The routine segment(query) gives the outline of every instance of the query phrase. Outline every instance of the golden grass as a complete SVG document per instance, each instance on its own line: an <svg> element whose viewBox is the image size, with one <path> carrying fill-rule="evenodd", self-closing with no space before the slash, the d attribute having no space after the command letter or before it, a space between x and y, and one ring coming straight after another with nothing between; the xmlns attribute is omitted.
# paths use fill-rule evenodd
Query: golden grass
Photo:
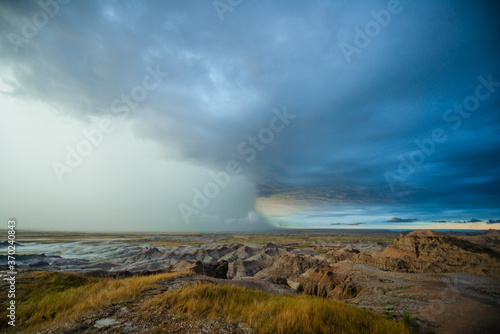
<svg viewBox="0 0 500 334"><path fill-rule="evenodd" d="M6 329L27 332L31 332L49 327L55 323L71 321L86 313L94 311L116 302L122 301L139 296L144 291L150 288L157 282L172 279L185 273L165 273L147 276L140 276L123 279L99 278L89 278L77 274L53 272L31 272L19 277L16 287L16 328L9 326L4 322L0 322L0 332ZM6 320L6 312L7 302L1 304L0 317Z"/></svg>
<svg viewBox="0 0 500 334"><path fill-rule="evenodd" d="M143 302L141 309L144 315L159 314L168 307L182 314L189 314L198 319L222 318L229 322L242 322L259 333L406 333L410 330L401 322L391 321L379 315L336 301L307 296L279 295L228 285L208 283L204 282L185 287L179 290L165 292L150 298ZM115 303L131 301L137 303L139 297L158 283L186 274L184 273L166 273L122 279L100 278L90 278L75 274L55 272L29 272L19 275L16 287L16 328L9 327L4 321L0 322L0 332L17 332L30 333L50 328L58 324L70 322ZM6 320L7 301L1 301L0 317ZM135 317L143 314L130 315Z"/></svg>
<svg viewBox="0 0 500 334"><path fill-rule="evenodd" d="M403 323L389 320L368 311L353 307L341 302L308 296L276 295L260 291L227 285L221 285L210 283L200 283L175 291L169 291L148 300L144 304L144 311L148 312L169 307L180 312L186 312L202 318L222 318L232 322L242 322L251 327L258 333L393 333L408 333L409 331Z"/></svg>

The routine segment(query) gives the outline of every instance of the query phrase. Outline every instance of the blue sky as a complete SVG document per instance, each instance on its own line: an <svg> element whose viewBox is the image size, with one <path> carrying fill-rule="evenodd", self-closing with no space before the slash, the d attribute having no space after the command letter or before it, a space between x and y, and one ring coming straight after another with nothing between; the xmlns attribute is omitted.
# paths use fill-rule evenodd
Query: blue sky
<svg viewBox="0 0 500 334"><path fill-rule="evenodd" d="M475 3L464 1L215 1L45 1L0 2L0 151L5 163L0 168L0 215L4 221L15 216L25 228L71 230L131 230L186 231L259 230L275 226L337 228L495 228L500 215L500 56L498 6L494 0ZM412 222L388 222L393 216Z"/></svg>

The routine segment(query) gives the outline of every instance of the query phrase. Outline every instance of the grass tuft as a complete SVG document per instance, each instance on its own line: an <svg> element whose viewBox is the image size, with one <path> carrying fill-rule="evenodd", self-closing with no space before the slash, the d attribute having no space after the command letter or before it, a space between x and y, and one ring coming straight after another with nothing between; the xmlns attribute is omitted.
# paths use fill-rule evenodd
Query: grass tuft
<svg viewBox="0 0 500 334"><path fill-rule="evenodd" d="M235 322L242 322L251 327L258 333L394 333L408 333L406 326L401 322L390 321L382 316L336 301L318 298L310 296L276 295L256 290L252 290L235 286L206 283L197 284L174 291L169 291L148 300L143 304L145 312L156 311L160 308L167 308L205 318L223 318L228 321Z"/></svg>
<svg viewBox="0 0 500 334"><path fill-rule="evenodd" d="M180 315L197 319L223 319L228 322L237 322L253 328L258 333L410 333L413 324L411 316L405 318L406 323L393 321L368 311L353 307L343 302L302 295L280 295L228 285L199 282L192 285L187 285L180 289L161 293L142 301L146 291L158 287L158 283L180 276L186 273L166 273L121 279L105 278L89 278L75 273L43 272L26 272L19 275L16 284L16 328L9 327L6 322L0 322L0 332L4 333L14 332L31 333L55 327L63 323L70 323L81 317L103 309L113 304L132 301L142 303L139 313L130 315L139 318L144 318L153 314L161 316L163 311L170 309L177 311ZM7 301L0 301L0 317L6 320Z"/></svg>
<svg viewBox="0 0 500 334"><path fill-rule="evenodd" d="M408 311L404 311L403 316L403 320L407 327L411 328L413 332L418 332L419 326L417 319L418 318L413 317Z"/></svg>
<svg viewBox="0 0 500 334"><path fill-rule="evenodd" d="M110 304L136 297L159 281L174 278L184 273L165 273L147 276L140 276L123 279L101 278L89 278L78 274L55 272L42 272L29 272L19 275L16 285L16 327L11 327L5 322L0 322L0 332L13 331L33 332L47 328L58 322L74 320L78 317L90 312L101 309ZM6 320L6 310L8 301L0 303L0 317Z"/></svg>

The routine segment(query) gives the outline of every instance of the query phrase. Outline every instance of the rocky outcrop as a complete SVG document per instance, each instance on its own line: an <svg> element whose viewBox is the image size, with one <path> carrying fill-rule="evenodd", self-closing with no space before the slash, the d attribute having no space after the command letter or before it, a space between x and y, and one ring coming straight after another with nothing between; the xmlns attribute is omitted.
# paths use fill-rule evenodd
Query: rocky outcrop
<svg viewBox="0 0 500 334"><path fill-rule="evenodd" d="M206 264L205 265L204 274L208 276L216 278L227 279L228 267L228 262L224 260L222 260L216 263Z"/></svg>
<svg viewBox="0 0 500 334"><path fill-rule="evenodd" d="M149 248L143 248L134 258L134 262L140 261L153 259L157 259L163 256L163 253L158 250L157 248L153 247Z"/></svg>
<svg viewBox="0 0 500 334"><path fill-rule="evenodd" d="M271 265L259 272L258 277L282 277L291 278L294 280L297 278L307 270L311 268L317 268L318 266L322 267L328 264L324 261L307 255L287 255L283 256L277 256L272 258Z"/></svg>
<svg viewBox="0 0 500 334"><path fill-rule="evenodd" d="M307 287L303 274L311 268L325 268L352 263L365 264L392 271L418 273L434 273L461 272L500 277L500 254L490 247L500 244L500 232L495 230L487 232L464 233L455 237L438 232L426 230L399 236L384 248L382 243L377 244L364 241L348 242L325 241L320 244L312 242L295 249L270 243L265 245L245 245L240 243L183 245L172 247L163 247L149 244L137 245L125 245L114 242L98 244L74 243L48 244L44 246L48 254L38 254L18 255L16 261L19 268L34 268L80 272L106 270L113 272L127 271L133 273L171 270L178 271L190 271L215 277L232 279L250 277L265 279L270 282L285 280L289 286L296 288L303 282L303 289L324 293L320 284L317 288ZM336 290L335 298L347 298L351 293L348 287ZM31 247L39 253L41 246L33 243L27 243L23 245L23 251L29 251ZM0 256L0 266L8 264L6 256Z"/></svg>
<svg viewBox="0 0 500 334"><path fill-rule="evenodd" d="M446 270L441 266L435 263L427 261L417 260L410 257L397 258L393 257L384 257L374 256L367 254L362 253L357 256L354 260L355 263L365 264L380 268L385 270L392 271L415 273L423 272L440 273L446 272Z"/></svg>
<svg viewBox="0 0 500 334"><path fill-rule="evenodd" d="M175 272L186 271L190 271L198 274L216 278L227 279L228 267L228 262L223 260L215 263L203 263L200 261L191 262L183 260L171 268L170 271Z"/></svg>
<svg viewBox="0 0 500 334"><path fill-rule="evenodd" d="M327 252L325 255L329 263L334 263L347 260L353 260L358 253L359 255L360 251L358 250L350 247L346 247L340 250L335 250Z"/></svg>
<svg viewBox="0 0 500 334"><path fill-rule="evenodd" d="M288 285L288 282L286 278L284 277L272 277L268 280L272 283L279 285Z"/></svg>
<svg viewBox="0 0 500 334"><path fill-rule="evenodd" d="M500 230L490 230L485 234L473 236L458 236L457 238L471 242L482 246L487 247L499 253L500 253Z"/></svg>
<svg viewBox="0 0 500 334"><path fill-rule="evenodd" d="M316 268L308 269L302 276L301 275L297 291L306 294L324 298L330 298L340 300L350 299L356 297L360 289L356 284L349 279L347 273L335 273L327 268L320 269Z"/></svg>
<svg viewBox="0 0 500 334"><path fill-rule="evenodd" d="M230 263L229 262L227 276L231 279L236 278L247 277L251 277L262 270L268 266L272 263L270 260L246 260L244 261L237 261Z"/></svg>
<svg viewBox="0 0 500 334"><path fill-rule="evenodd" d="M176 272L190 271L195 272L199 272L203 270L203 265L201 261L191 262L190 262L186 260L182 260L177 264L172 267L169 271Z"/></svg>
<svg viewBox="0 0 500 334"><path fill-rule="evenodd" d="M412 232L407 235L401 235L392 242L382 253L373 255L363 254L359 254L354 258L354 262L371 265L387 270L406 272L430 272L434 273L453 272L463 272L494 276L500 276L500 255L494 251L486 247L464 240L446 235L440 232L426 230Z"/></svg>
<svg viewBox="0 0 500 334"><path fill-rule="evenodd" d="M472 243L466 240L459 239L455 237L448 236L440 232L427 230L425 231L416 231L412 232L406 236L401 235L381 253L382 256L393 257L399 257L407 255L412 258L441 263L453 266L462 266L471 263L481 263L488 262L490 259L495 260L500 260L500 255L486 247Z"/></svg>
<svg viewBox="0 0 500 334"><path fill-rule="evenodd" d="M345 277L336 274L327 269L312 268L306 271L301 277L299 283L300 283L297 291L303 293L310 295L321 297L327 297L329 292L333 290L336 285L344 281Z"/></svg>
<svg viewBox="0 0 500 334"><path fill-rule="evenodd" d="M343 300L355 298L360 292L361 289L360 286L350 281L345 281L341 283L337 285L336 285L334 289L328 293L328 298L330 298L338 300Z"/></svg>

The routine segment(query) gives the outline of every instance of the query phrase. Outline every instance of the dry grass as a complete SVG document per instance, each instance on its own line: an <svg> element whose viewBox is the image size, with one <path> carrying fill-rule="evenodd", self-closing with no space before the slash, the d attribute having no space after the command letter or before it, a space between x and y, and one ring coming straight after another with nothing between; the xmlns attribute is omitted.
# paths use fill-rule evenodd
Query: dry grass
<svg viewBox="0 0 500 334"><path fill-rule="evenodd" d="M84 276L75 274L54 272L30 272L19 276L16 288L16 331L31 332L49 327L55 323L71 321L89 312L95 311L113 303L127 300L138 296L144 291L152 287L155 283L183 275L183 273L166 273L147 276L134 277L123 279L99 278L88 278ZM6 319L6 302L2 302L0 313L1 319ZM0 321L0 331L15 329Z"/></svg>
<svg viewBox="0 0 500 334"><path fill-rule="evenodd" d="M308 296L275 295L260 291L227 285L219 285L211 283L199 283L189 287L185 287L181 290L166 292L146 301L144 305L145 312L159 311L158 309L172 308L177 311L190 313L197 317L208 318L223 318L228 321L237 322L242 322L251 327L258 333L399 333L408 333L409 331L403 323L388 320L381 316L340 302Z"/></svg>
<svg viewBox="0 0 500 334"><path fill-rule="evenodd" d="M122 279L100 278L90 278L75 274L55 272L28 272L18 275L16 302L16 328L9 327L4 321L0 322L0 332L7 333L12 331L30 333L47 329L62 323L69 323L94 312L104 309L110 305L122 302L143 303L138 314L130 314L131 319L144 318L156 314L161 317L162 310L169 308L179 314L190 315L199 320L208 319L222 319L231 323L243 323L260 333L409 333L404 323L388 320L381 316L340 302L308 296L278 295L234 286L200 282L186 286L179 290L165 292L140 302L139 297L143 298L146 291L155 288L156 284L186 274L184 273L167 273ZM6 302L1 301L0 317L6 320Z"/></svg>

